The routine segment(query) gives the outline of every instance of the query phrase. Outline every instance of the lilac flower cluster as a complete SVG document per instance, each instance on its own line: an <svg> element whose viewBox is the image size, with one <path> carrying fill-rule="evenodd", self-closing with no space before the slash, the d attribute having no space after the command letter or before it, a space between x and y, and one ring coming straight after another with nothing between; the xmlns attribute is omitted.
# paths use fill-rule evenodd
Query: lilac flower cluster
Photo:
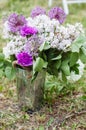
<svg viewBox="0 0 86 130"><path fill-rule="evenodd" d="M58 7L55 7L51 9L48 14L50 18L50 19L54 19L58 20L60 24L62 24L66 18L66 15L62 8ZM33 18L39 15L45 15L46 13L46 12L43 8L39 7L35 8L33 11L32 9L31 16Z"/></svg>
<svg viewBox="0 0 86 130"><path fill-rule="evenodd" d="M19 15L15 13L14 13L10 15L8 19L8 25L10 29L11 32L14 33L15 33L20 30L22 26L24 26L27 22L24 16L23 15Z"/></svg>
<svg viewBox="0 0 86 130"><path fill-rule="evenodd" d="M45 9L44 9L40 7L36 7L36 8L32 10L31 15L32 19L33 18L39 15L43 15L47 13L46 12Z"/></svg>
<svg viewBox="0 0 86 130"><path fill-rule="evenodd" d="M55 7L51 9L48 14L51 20L52 19L57 19L60 23L61 25L63 23L66 18L66 14L64 13L63 9L58 7Z"/></svg>
<svg viewBox="0 0 86 130"><path fill-rule="evenodd" d="M33 36L29 38L25 46L25 51L32 55L34 58L34 56L38 56L38 51L39 47L43 44L44 40L43 38L36 36L38 35L33 35Z"/></svg>
<svg viewBox="0 0 86 130"><path fill-rule="evenodd" d="M22 66L29 66L33 65L33 59L31 55L25 52L21 52L16 55L16 56L18 64Z"/></svg>

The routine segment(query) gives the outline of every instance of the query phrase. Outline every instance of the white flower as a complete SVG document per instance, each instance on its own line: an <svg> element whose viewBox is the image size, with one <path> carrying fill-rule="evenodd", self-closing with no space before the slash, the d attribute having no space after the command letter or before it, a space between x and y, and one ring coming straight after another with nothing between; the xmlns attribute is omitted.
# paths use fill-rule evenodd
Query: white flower
<svg viewBox="0 0 86 130"><path fill-rule="evenodd" d="M4 24L3 31L3 38L7 39L8 38L9 38L11 34L10 35L10 30L8 25L8 21L7 20Z"/></svg>
<svg viewBox="0 0 86 130"><path fill-rule="evenodd" d="M3 53L6 59L9 58L10 54L10 52L7 47L4 47L3 49Z"/></svg>
<svg viewBox="0 0 86 130"><path fill-rule="evenodd" d="M34 20L30 17L28 17L27 20L27 25L33 27L34 27Z"/></svg>
<svg viewBox="0 0 86 130"><path fill-rule="evenodd" d="M27 40L25 37L22 37L18 35L19 36L15 36L11 39L13 40L9 40L11 41L7 44L7 46L3 48L3 53L5 56L5 58L10 58L10 55L16 55L17 53L22 51L23 49L24 51L24 47Z"/></svg>
<svg viewBox="0 0 86 130"><path fill-rule="evenodd" d="M64 50L62 51L66 52L70 50L71 43L71 40L69 38L68 40L66 39L67 40L63 39L58 45L58 50Z"/></svg>

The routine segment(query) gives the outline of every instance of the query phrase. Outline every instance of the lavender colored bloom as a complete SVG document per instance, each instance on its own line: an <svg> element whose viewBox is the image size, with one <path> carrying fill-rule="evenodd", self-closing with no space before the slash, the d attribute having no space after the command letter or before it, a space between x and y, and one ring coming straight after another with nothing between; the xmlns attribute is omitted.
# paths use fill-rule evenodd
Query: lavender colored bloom
<svg viewBox="0 0 86 130"><path fill-rule="evenodd" d="M14 13L10 15L8 19L8 25L12 33L13 32L14 33L20 30L20 28L26 24L27 22L24 16L23 15L19 15L15 13Z"/></svg>
<svg viewBox="0 0 86 130"><path fill-rule="evenodd" d="M61 25L63 23L66 17L66 15L62 8L56 7L55 7L51 9L48 14L51 20L52 19L57 19Z"/></svg>
<svg viewBox="0 0 86 130"><path fill-rule="evenodd" d="M38 35L33 35L33 36L29 38L25 46L25 51L32 55L33 56L38 56L38 50L41 45L44 41L44 39L40 37L36 36Z"/></svg>
<svg viewBox="0 0 86 130"><path fill-rule="evenodd" d="M36 8L32 10L31 15L32 18L37 17L35 16L46 14L46 12L43 8L39 7L36 7Z"/></svg>
<svg viewBox="0 0 86 130"><path fill-rule="evenodd" d="M25 52L21 52L17 54L16 57L19 65L24 66L29 66L33 65L33 59L31 55Z"/></svg>
<svg viewBox="0 0 86 130"><path fill-rule="evenodd" d="M32 27L25 25L27 26L23 26L20 30L20 35L22 36L26 36L30 35L37 34L38 30L34 27Z"/></svg>

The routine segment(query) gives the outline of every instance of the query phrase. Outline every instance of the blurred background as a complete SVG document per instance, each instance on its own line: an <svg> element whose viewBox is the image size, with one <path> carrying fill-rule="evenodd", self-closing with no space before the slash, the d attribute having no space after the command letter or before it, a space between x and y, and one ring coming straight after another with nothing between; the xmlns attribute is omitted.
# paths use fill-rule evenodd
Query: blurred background
<svg viewBox="0 0 86 130"><path fill-rule="evenodd" d="M48 95L47 99L49 102L49 103L53 101L51 101L52 96L51 96L55 91L59 99L57 106L57 108L59 103L59 106L59 114L61 108L61 116L63 111L66 112L70 113L73 111L81 110L86 109L86 72L84 72L84 74L82 78L76 83L71 85L71 84L66 85L62 83L59 83L57 79L54 77L48 77L48 81L46 87L48 91L48 94L46 90L46 95L49 94L50 94L50 98ZM22 126L22 122L24 123L28 121L31 118L32 121L33 119L24 113L19 112L15 112L14 106L13 105L13 101L15 104L17 100L16 95L15 85L13 81L8 82L8 80L3 78L4 79L0 79L0 106L3 111L0 114L0 120L1 118L0 125L2 126L0 130L11 130L11 128L13 128L12 130L14 130L15 122L19 123L19 126ZM51 7L49 5L48 0L0 0L0 51L2 51L2 47L6 44L7 41L3 39L3 32L2 34L3 29L3 25L4 21L11 13L16 12L22 14L27 17L29 17L31 11L34 7L39 6L44 7L47 11L51 8L55 6L59 6L63 8L63 5L62 0L53 0ZM82 3L84 4L71 4L67 7L69 7L69 13L67 16L67 18L64 24L68 23L72 23L73 24L77 22L81 22L82 23L85 30L86 30L86 3ZM61 129L57 129L60 130L86 130L86 116L84 113L83 117L81 114L81 117L71 120L73 119L70 119L67 123L66 121L66 125L62 126ZM52 112L51 108L52 107L48 108L47 113L46 115L44 114L40 116L41 115L36 115L36 119L39 123L43 124L43 121L47 124L50 119L51 122L54 118L52 119L52 113L49 120L47 121L44 120L46 120L46 116L48 113L49 112L53 113ZM15 130L16 130L30 130L26 128L27 124L24 126L25 129L18 129L18 127L17 126ZM35 130L46 130L41 128ZM61 102L60 104L59 102L61 97ZM8 106L5 105L8 104ZM34 127L36 124L34 125L33 123ZM8 129L7 127L8 124ZM68 94L68 98L67 96ZM63 103L63 107L62 105ZM7 108L7 112L6 110ZM80 129L79 127L80 125Z"/></svg>

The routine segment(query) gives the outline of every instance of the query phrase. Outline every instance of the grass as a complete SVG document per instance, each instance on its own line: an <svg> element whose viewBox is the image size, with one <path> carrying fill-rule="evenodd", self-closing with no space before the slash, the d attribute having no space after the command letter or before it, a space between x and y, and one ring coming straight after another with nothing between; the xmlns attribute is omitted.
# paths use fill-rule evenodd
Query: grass
<svg viewBox="0 0 86 130"><path fill-rule="evenodd" d="M15 83L11 81L12 82L8 82L7 79L0 79L0 130L15 130L19 129L30 130L30 128L34 130L44 130L47 128L54 130L85 130L86 128L86 113L84 114L77 114L77 112L81 112L86 111L86 71L85 71L83 76L78 82L74 84L70 84L66 85L60 82L54 77L49 77L48 81L46 85L46 91L45 96L47 95L46 99L47 105L44 106L40 111L30 115L20 110L18 106L16 91ZM47 0L40 1L42 0L34 0L34 2L31 0L1 0L0 3L0 50L2 50L2 48L6 42L2 37L3 22L7 17L10 13L15 12L21 13L25 15L27 18L30 14L30 11L36 6L40 6L45 7L49 11L48 2ZM86 5L84 4L79 4L81 5L74 4L76 5L69 5L70 13L67 17L67 20L64 22L67 23L67 22L72 23L81 22L86 30L86 15L85 11L86 9ZM58 6L62 6L62 4L60 0L58 1L54 0L52 7L58 5ZM69 116L69 118L65 117ZM74 116L70 116L73 115L74 113Z"/></svg>

